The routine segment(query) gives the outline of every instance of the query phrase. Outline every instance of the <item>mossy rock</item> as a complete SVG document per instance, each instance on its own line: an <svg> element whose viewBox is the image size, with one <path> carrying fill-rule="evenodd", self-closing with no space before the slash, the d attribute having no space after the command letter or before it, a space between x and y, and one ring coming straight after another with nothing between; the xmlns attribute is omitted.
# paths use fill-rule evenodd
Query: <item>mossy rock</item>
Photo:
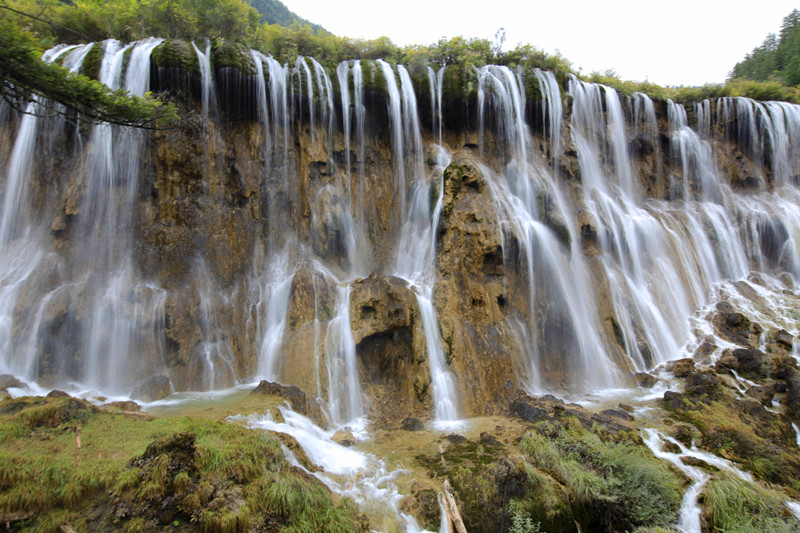
<svg viewBox="0 0 800 533"><path fill-rule="evenodd" d="M251 76L256 74L256 68L250 50L243 45L227 41L223 39L216 39L212 42L211 53L211 61L214 69L231 68L240 72L244 75Z"/></svg>
<svg viewBox="0 0 800 533"><path fill-rule="evenodd" d="M477 97L477 80L474 68L456 64L447 66L443 75L442 84L442 92L443 100L454 99L472 98Z"/></svg>
<svg viewBox="0 0 800 533"><path fill-rule="evenodd" d="M151 58L159 68L176 68L184 70L195 76L200 76L199 60L195 51L189 42L181 40L169 39L159 45L152 51Z"/></svg>
<svg viewBox="0 0 800 533"><path fill-rule="evenodd" d="M104 54L104 48L102 43L94 43L84 59L79 72L83 75L94 80L99 80L99 74L102 61Z"/></svg>
<svg viewBox="0 0 800 533"><path fill-rule="evenodd" d="M386 79L380 66L377 62L369 60L362 60L360 61L362 72L364 91L373 91L381 93L388 96L388 92L386 86ZM399 79L396 80L399 84Z"/></svg>

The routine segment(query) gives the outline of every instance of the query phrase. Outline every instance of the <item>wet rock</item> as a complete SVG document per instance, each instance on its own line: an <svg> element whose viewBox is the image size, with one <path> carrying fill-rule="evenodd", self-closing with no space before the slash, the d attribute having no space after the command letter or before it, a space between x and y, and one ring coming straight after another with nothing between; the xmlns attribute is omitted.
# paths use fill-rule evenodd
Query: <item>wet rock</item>
<svg viewBox="0 0 800 533"><path fill-rule="evenodd" d="M417 312L416 297L409 287L406 281L396 277L374 273L367 278L356 280L352 285L350 300L350 315L354 341L357 345L367 337L381 334L385 335L402 328L411 328Z"/></svg>
<svg viewBox="0 0 800 533"><path fill-rule="evenodd" d="M751 348L742 348L733 350L732 355L735 357L739 364L741 371L747 375L756 376L765 376L763 365L766 355L759 350Z"/></svg>
<svg viewBox="0 0 800 533"><path fill-rule="evenodd" d="M687 465L690 466L698 467L706 469L715 469L713 467L703 460L699 458L691 456L682 456L682 462Z"/></svg>
<svg viewBox="0 0 800 533"><path fill-rule="evenodd" d="M715 351L718 348L716 344L708 340L706 340L696 349L692 357L696 361L705 364L709 364L711 361L711 356Z"/></svg>
<svg viewBox="0 0 800 533"><path fill-rule="evenodd" d="M770 376L775 379L784 380L797 372L797 362L795 358L790 356L774 356L768 359L767 367L769 375Z"/></svg>
<svg viewBox="0 0 800 533"><path fill-rule="evenodd" d="M635 410L633 406L627 404L621 403L617 405L619 408L628 413L632 413Z"/></svg>
<svg viewBox="0 0 800 533"><path fill-rule="evenodd" d="M774 338L775 342L781 345L788 350L792 350L794 342L794 337L790 333L782 329L774 333Z"/></svg>
<svg viewBox="0 0 800 533"><path fill-rule="evenodd" d="M172 388L170 380L168 376L162 374L149 378L139 385L131 392L130 396L135 399L145 402L151 402L163 399L169 396L172 392Z"/></svg>
<svg viewBox="0 0 800 533"><path fill-rule="evenodd" d="M502 444L493 436L486 432L482 432L480 435L480 443L487 446L502 446Z"/></svg>
<svg viewBox="0 0 800 533"><path fill-rule="evenodd" d="M491 467L489 471L490 476L494 478L497 490L497 494L505 495L509 498L519 498L524 497L531 485L527 472L525 460L520 456L514 455L510 455L503 458Z"/></svg>
<svg viewBox="0 0 800 533"><path fill-rule="evenodd" d="M449 434L445 436L445 440L446 439L453 444L461 444L467 441L467 440L464 436L457 434Z"/></svg>
<svg viewBox="0 0 800 533"><path fill-rule="evenodd" d="M652 388L657 382L657 378L651 374L642 372L635 373L635 377L640 387L647 388Z"/></svg>
<svg viewBox="0 0 800 533"><path fill-rule="evenodd" d="M739 371L742 369L738 359L733 355L731 350L726 349L715 364L715 368L718 374L731 374L730 370Z"/></svg>
<svg viewBox="0 0 800 533"><path fill-rule="evenodd" d="M682 378L686 377L693 371L695 363L693 359L689 358L685 358L677 360L668 362L666 365L666 371L672 371L675 377Z"/></svg>
<svg viewBox="0 0 800 533"><path fill-rule="evenodd" d="M25 387L25 384L19 380L14 376L10 374L0 374L0 391L9 388L20 388Z"/></svg>
<svg viewBox="0 0 800 533"><path fill-rule="evenodd" d="M530 399L525 397L513 401L510 405L510 412L511 416L519 418L527 422L536 422L548 418L548 412L544 409L533 405Z"/></svg>
<svg viewBox="0 0 800 533"><path fill-rule="evenodd" d="M800 374L794 373L786 379L787 387L786 396L784 400L785 404L789 407L796 417L800 417Z"/></svg>
<svg viewBox="0 0 800 533"><path fill-rule="evenodd" d="M712 395L716 392L719 379L714 371L710 369L704 369L688 374L686 380L686 393L694 396L705 395Z"/></svg>
<svg viewBox="0 0 800 533"><path fill-rule="evenodd" d="M319 406L315 401L308 397L304 391L295 385L283 385L278 383L262 380L251 392L250 394L278 396L288 401L292 409L297 412L306 416L316 423L321 425L324 421L324 417Z"/></svg>
<svg viewBox="0 0 800 533"><path fill-rule="evenodd" d="M106 405L107 408L116 409L123 411L133 412L137 412L141 410L141 408L139 404L133 401L116 401L110 402Z"/></svg>
<svg viewBox="0 0 800 533"><path fill-rule="evenodd" d="M611 409L607 409L602 411L601 410L601 414L613 418L617 418L626 421L633 421L635 418L626 412L621 410Z"/></svg>
<svg viewBox="0 0 800 533"><path fill-rule="evenodd" d="M420 419L412 417L406 417L401 424L401 429L408 431L420 431L424 430L424 424Z"/></svg>
<svg viewBox="0 0 800 533"><path fill-rule="evenodd" d="M717 304L713 322L720 336L729 341L742 346L757 347L759 342L758 335L763 331L760 325L749 320L746 316L739 312L727 301L722 301Z"/></svg>
<svg viewBox="0 0 800 533"><path fill-rule="evenodd" d="M768 407L772 405L772 399L774 395L774 392L772 388L759 385L755 385L746 390L746 394L761 404Z"/></svg>
<svg viewBox="0 0 800 533"><path fill-rule="evenodd" d="M675 454L681 453L681 447L676 444L672 442L668 441L664 443L664 451Z"/></svg>
<svg viewBox="0 0 800 533"><path fill-rule="evenodd" d="M684 395L680 393L672 391L666 391L663 397L665 401L665 405L668 409L675 410L683 410L689 407L689 404L686 399Z"/></svg>
<svg viewBox="0 0 800 533"><path fill-rule="evenodd" d="M402 499L399 507L401 511L416 517L418 521L421 525L429 530L438 530L440 510L438 500L438 490L429 484L419 481L415 481L412 485L409 495Z"/></svg>
<svg viewBox="0 0 800 533"><path fill-rule="evenodd" d="M336 431L331 439L334 443L338 444L344 447L350 447L356 444L356 440L353 435L349 428L344 428Z"/></svg>

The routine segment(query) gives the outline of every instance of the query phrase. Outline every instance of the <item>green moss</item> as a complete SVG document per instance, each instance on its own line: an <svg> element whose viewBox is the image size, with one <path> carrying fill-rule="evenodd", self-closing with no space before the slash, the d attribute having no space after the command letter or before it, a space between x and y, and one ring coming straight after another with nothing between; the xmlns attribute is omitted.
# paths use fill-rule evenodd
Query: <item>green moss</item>
<svg viewBox="0 0 800 533"><path fill-rule="evenodd" d="M776 491L741 479L733 474L723 471L718 477L709 482L706 492L705 510L709 524L717 531L751 532L755 533L764 531L777 532L797 531L797 522L786 511L783 504L785 497Z"/></svg>
<svg viewBox="0 0 800 533"><path fill-rule="evenodd" d="M643 446L620 440L603 440L599 435L583 429L579 423L567 421L566 424L542 423L526 434L520 444L520 450L528 455L532 465L553 478L569 492L573 514L586 517L588 528L592 523L629 529L639 526L667 525L675 520L681 497L681 484L678 478Z"/></svg>
<svg viewBox="0 0 800 533"><path fill-rule="evenodd" d="M255 66L249 49L243 45L222 39L216 39L212 42L211 53L211 61L214 69L227 68L232 68L240 72L245 75L251 76L256 74Z"/></svg>
<svg viewBox="0 0 800 533"><path fill-rule="evenodd" d="M82 65L79 72L85 76L93 80L99 80L99 75L104 52L103 45L100 43L94 43L89 51L84 58Z"/></svg>
<svg viewBox="0 0 800 533"><path fill-rule="evenodd" d="M163 42L154 49L151 54L151 58L159 68L176 68L185 70L195 76L200 76L200 69L197 55L191 44L187 41L174 39L168 39Z"/></svg>
<svg viewBox="0 0 800 533"><path fill-rule="evenodd" d="M148 420L100 411L85 402L70 398L25 398L0 402L0 428L4 429L0 443L0 515L33 514L20 528L24 531L55 531L62 523L78 524L71 516L82 516L88 521L78 531L150 531L159 523L179 524L178 531L241 531L251 528L308 531L358 531L357 516L351 501L334 502L328 489L315 479L287 465L277 438L242 427L217 421L173 417ZM282 503L264 497L268 490L281 494Z"/></svg>

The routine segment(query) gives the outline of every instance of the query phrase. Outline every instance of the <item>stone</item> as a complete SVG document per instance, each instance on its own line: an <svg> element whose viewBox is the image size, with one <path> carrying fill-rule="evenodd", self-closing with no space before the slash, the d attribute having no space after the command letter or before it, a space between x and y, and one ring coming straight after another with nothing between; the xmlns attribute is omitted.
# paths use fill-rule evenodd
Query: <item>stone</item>
<svg viewBox="0 0 800 533"><path fill-rule="evenodd" d="M746 394L761 404L767 407L771 407L772 403L772 399L774 395L774 392L772 388L759 385L755 385L747 389Z"/></svg>
<svg viewBox="0 0 800 533"><path fill-rule="evenodd" d="M134 401L115 401L113 402L109 402L106 406L107 408L116 409L123 411L132 412L137 412L141 410L141 406Z"/></svg>
<svg viewBox="0 0 800 533"><path fill-rule="evenodd" d="M668 371L672 371L675 377L682 378L687 377L691 373L694 368L695 363L693 359L689 358L685 358L677 360L667 363L666 368Z"/></svg>
<svg viewBox="0 0 800 533"><path fill-rule="evenodd" d="M151 402L163 399L169 396L172 392L172 387L169 376L163 375L152 376L136 387L130 394L132 398L146 402Z"/></svg>
<svg viewBox="0 0 800 533"><path fill-rule="evenodd" d="M758 335L763 331L760 325L751 321L744 315L735 309L731 303L723 300L716 305L716 312L712 321L719 335L725 339L741 346L757 347L759 342Z"/></svg>
<svg viewBox="0 0 800 533"><path fill-rule="evenodd" d="M763 365L766 355L759 350L751 348L742 348L733 350L732 355L736 358L743 373L753 375L761 376L762 374L765 376Z"/></svg>
<svg viewBox="0 0 800 533"><path fill-rule="evenodd" d="M10 388L20 388L25 387L25 384L19 380L14 376L10 374L0 374L0 390L4 390Z"/></svg>
<svg viewBox="0 0 800 533"><path fill-rule="evenodd" d="M684 395L680 393L672 391L666 391L663 396L665 404L668 409L677 410L683 410L687 408L688 404L686 400Z"/></svg>
<svg viewBox="0 0 800 533"><path fill-rule="evenodd" d="M71 397L69 394L63 391L56 389L54 389L47 394L46 397L51 398L67 398Z"/></svg>
<svg viewBox="0 0 800 533"><path fill-rule="evenodd" d="M658 381L656 377L648 373L640 372L635 373L635 377L640 387L647 388L652 388Z"/></svg>
<svg viewBox="0 0 800 533"><path fill-rule="evenodd" d="M617 418L626 421L633 421L635 418L626 412L621 410L611 409L607 409L602 411L601 410L601 414L613 418Z"/></svg>
<svg viewBox="0 0 800 533"><path fill-rule="evenodd" d="M353 446L357 442L349 428L344 428L336 431L331 438L333 442L340 445L344 447L349 447Z"/></svg>
<svg viewBox="0 0 800 533"><path fill-rule="evenodd" d="M793 347L794 341L794 337L790 333L783 329L781 329L775 333L774 338L776 342L784 347L790 351Z"/></svg>
<svg viewBox="0 0 800 533"><path fill-rule="evenodd" d="M711 369L703 369L698 371L689 373L686 379L686 393L692 395L713 395L716 391L719 380L715 372Z"/></svg>
<svg viewBox="0 0 800 533"><path fill-rule="evenodd" d="M487 432L481 432L479 439L480 443L487 446L502 446L502 444L492 435Z"/></svg>
<svg viewBox="0 0 800 533"><path fill-rule="evenodd" d="M532 423L548 418L548 412L542 408L534 406L528 398L520 398L511 403L510 408L510 415Z"/></svg>
<svg viewBox="0 0 800 533"><path fill-rule="evenodd" d="M401 424L401 429L408 431L420 431L424 430L424 424L420 419L412 417L406 417Z"/></svg>
<svg viewBox="0 0 800 533"><path fill-rule="evenodd" d="M299 387L295 385L285 385L278 383L262 380L251 392L250 394L278 396L288 401L293 410L309 418L317 424L323 424L325 419L319 405L313 400Z"/></svg>

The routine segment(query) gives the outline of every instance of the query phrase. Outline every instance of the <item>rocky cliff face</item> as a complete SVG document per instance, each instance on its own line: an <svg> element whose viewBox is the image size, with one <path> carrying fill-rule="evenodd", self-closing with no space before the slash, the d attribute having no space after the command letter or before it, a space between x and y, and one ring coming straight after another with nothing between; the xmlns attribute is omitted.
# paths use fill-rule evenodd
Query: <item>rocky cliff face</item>
<svg viewBox="0 0 800 533"><path fill-rule="evenodd" d="M430 417L444 389L459 406L459 417L501 413L520 390L571 392L634 383L634 374L681 355L681 346L692 341L688 318L711 300L714 283L744 276L751 268L785 276L790 291L798 274L797 157L795 131L800 113L794 106L734 100L701 103L691 110L692 128L682 107L571 80L538 79L555 92L521 93L510 70L495 66L457 74L467 81L437 101L402 69L369 62L345 64L345 93L308 59L284 71L269 58L241 55L242 65L216 65L216 106L203 116L198 93L213 80L203 78L176 57L160 51L151 58L151 85L181 97L189 119L177 129L146 133L39 120L34 139L21 140L24 118L7 112L0 133L0 154L12 163L22 142L32 143L40 157L5 173L6 198L19 177L26 189L12 215L17 226L3 235L1 369L44 383L81 382L103 391L127 394L151 376L166 375L174 390L213 389L262 378L300 386L332 416L332 406L354 402L341 413L362 413L388 427L408 416ZM423 307L428 289L435 313L435 329L425 328ZM454 390L437 388L442 375L453 379Z"/></svg>

